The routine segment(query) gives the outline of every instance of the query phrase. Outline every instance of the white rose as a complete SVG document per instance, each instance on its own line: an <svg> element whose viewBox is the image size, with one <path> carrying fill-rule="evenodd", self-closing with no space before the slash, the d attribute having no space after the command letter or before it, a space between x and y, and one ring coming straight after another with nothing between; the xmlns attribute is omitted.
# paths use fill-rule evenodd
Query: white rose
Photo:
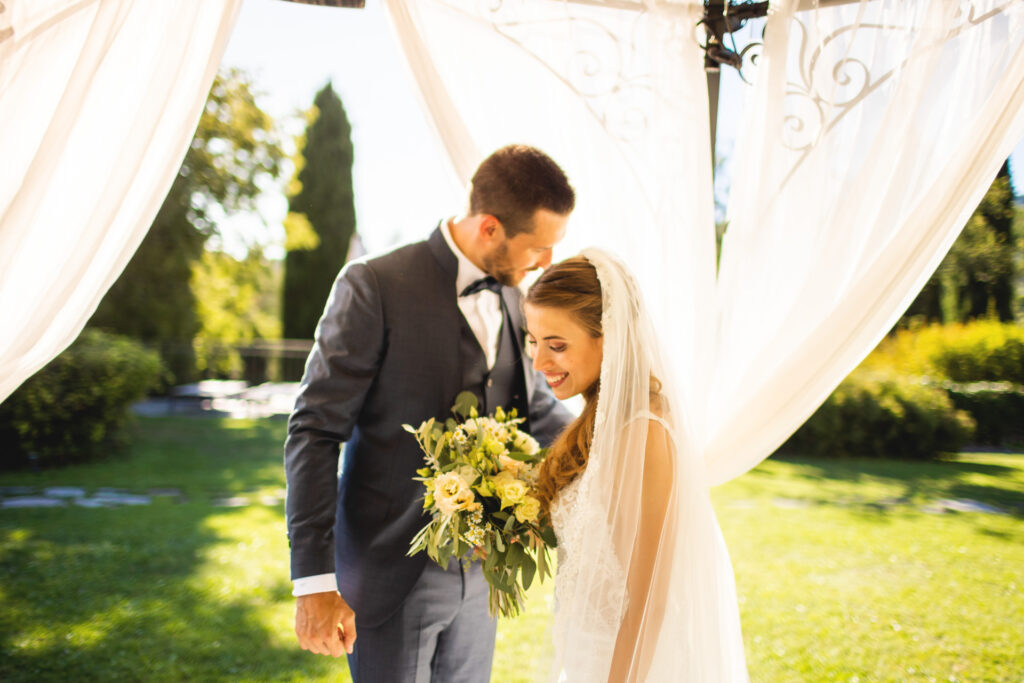
<svg viewBox="0 0 1024 683"><path fill-rule="evenodd" d="M434 498L436 506L442 514L450 515L460 510L470 509L474 502L474 494L463 478L456 472L450 472L439 475L434 481Z"/></svg>
<svg viewBox="0 0 1024 683"><path fill-rule="evenodd" d="M523 432L518 432L515 437L514 441L514 445L517 451L525 453L529 455L534 455L540 451L540 444L531 436Z"/></svg>

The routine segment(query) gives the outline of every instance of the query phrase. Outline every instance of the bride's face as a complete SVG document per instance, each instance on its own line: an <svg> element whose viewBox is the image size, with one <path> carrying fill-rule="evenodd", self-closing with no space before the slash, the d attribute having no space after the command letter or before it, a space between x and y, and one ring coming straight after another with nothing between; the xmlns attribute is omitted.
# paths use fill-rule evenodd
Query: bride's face
<svg viewBox="0 0 1024 683"><path fill-rule="evenodd" d="M533 360L533 367L543 373L557 398L565 399L584 391L599 379L602 359L602 338L593 337L566 311L561 309L534 305L528 303L524 306L527 328L527 351Z"/></svg>

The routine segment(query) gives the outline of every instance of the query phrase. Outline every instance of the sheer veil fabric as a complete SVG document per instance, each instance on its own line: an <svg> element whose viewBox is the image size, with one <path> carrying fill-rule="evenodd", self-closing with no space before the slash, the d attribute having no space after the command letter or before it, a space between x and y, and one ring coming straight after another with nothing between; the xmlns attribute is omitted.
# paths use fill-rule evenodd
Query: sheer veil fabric
<svg viewBox="0 0 1024 683"><path fill-rule="evenodd" d="M738 682L748 680L731 563L711 505L702 455L680 438L680 411L675 382L635 279L618 259L601 249L587 249L581 253L595 266L602 289L603 357L592 447L585 473L558 494L551 509L560 541L558 574L556 578L555 659L550 679L569 681L639 681ZM668 481L655 480L668 472Z"/></svg>

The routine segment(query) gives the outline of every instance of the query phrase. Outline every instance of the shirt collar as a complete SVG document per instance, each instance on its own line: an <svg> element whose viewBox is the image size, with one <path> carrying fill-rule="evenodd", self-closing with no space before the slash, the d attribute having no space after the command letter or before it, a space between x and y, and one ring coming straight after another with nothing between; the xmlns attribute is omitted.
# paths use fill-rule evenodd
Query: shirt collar
<svg viewBox="0 0 1024 683"><path fill-rule="evenodd" d="M456 294L462 292L466 287L480 279L489 275L472 263L458 247L451 235L451 219L442 221L441 231L444 238L450 249L457 259L458 265L458 269L456 281Z"/></svg>

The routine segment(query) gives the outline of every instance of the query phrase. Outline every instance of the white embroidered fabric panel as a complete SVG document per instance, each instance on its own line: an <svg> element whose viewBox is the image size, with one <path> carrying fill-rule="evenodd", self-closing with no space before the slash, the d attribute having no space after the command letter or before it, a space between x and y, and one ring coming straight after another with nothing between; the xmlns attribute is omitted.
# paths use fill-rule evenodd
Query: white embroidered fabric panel
<svg viewBox="0 0 1024 683"><path fill-rule="evenodd" d="M556 649L560 643L565 643L573 650L556 654L565 667L558 680L569 682L598 680L607 674L622 614L603 613L584 624L571 622L571 616L559 609L559 605L569 604L572 596L577 589L576 580L584 563L598 578L603 594L596 604L623 605L626 582L624 569L611 549L612 545L611 531L607 527L606 512L596 505L588 504L594 498L586 495L585 473L562 489L552 502L551 509L552 521L558 541L558 563L555 581L555 613L554 624ZM580 550L585 532L600 528L607 537L607 552L594 557L583 557Z"/></svg>

